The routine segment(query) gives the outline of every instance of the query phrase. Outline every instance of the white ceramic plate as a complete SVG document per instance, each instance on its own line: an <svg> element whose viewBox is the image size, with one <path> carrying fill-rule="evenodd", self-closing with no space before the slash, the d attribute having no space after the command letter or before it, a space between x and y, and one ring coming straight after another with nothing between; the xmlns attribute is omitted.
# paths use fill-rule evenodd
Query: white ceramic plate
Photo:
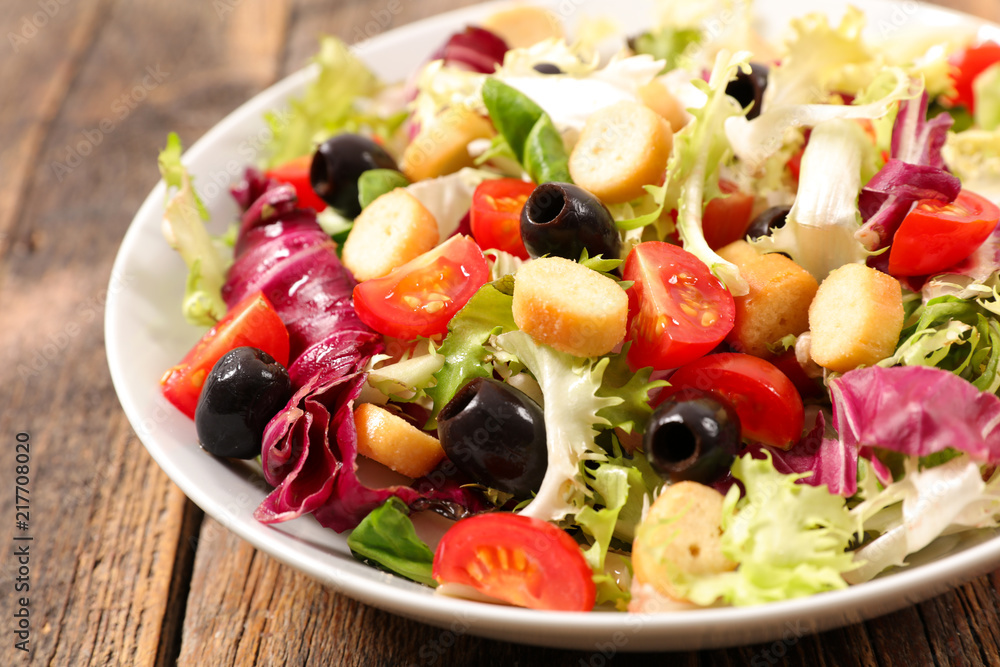
<svg viewBox="0 0 1000 667"><path fill-rule="evenodd" d="M325 529L308 516L276 527L259 524L251 515L269 489L251 466L225 463L206 454L197 446L193 423L168 404L159 392L158 381L164 370L177 362L201 334L182 320L179 307L186 273L183 263L161 238L160 223L166 189L161 181L148 197L126 234L114 266L106 312L107 355L114 384L128 418L151 455L174 482L209 515L263 551L360 601L461 634L466 632L504 640L597 651L692 649L768 641L795 631L810 632L854 622L911 605L1000 565L1000 539L938 543L920 566L846 590L753 608L723 608L653 615L552 613L483 604L432 595L431 590L360 564L351 557L344 537ZM241 106L191 147L185 158L220 230L238 213L227 192L268 134L261 115L299 93L315 72L307 69L294 74ZM405 26L356 46L360 55L387 81L400 80L447 35L497 8L487 3ZM873 38L919 26L941 30L978 30L982 37L1000 38L1000 29L969 17L914 2L857 1L866 8ZM792 12L826 11L839 20L844 0L757 0L756 9L765 35L779 36ZM644 29L652 18L652 2L618 0L613 16L629 34ZM548 3L572 25L582 16L607 14L607 5L596 0L564 0ZM434 519L421 517L421 530L428 534L443 529Z"/></svg>

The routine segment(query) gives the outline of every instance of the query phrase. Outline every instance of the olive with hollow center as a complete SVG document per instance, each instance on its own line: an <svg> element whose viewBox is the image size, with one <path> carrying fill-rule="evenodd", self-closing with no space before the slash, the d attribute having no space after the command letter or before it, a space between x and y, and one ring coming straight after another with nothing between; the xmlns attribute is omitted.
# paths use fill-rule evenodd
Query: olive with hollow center
<svg viewBox="0 0 1000 667"><path fill-rule="evenodd" d="M352 219L360 213L361 209L358 194L358 179L363 172L373 169L390 169L398 171L398 167L393 159L384 149L369 138L356 134L344 133L332 137L318 147L313 157L310 172L310 182L316 194L342 216Z"/></svg>
<svg viewBox="0 0 1000 667"><path fill-rule="evenodd" d="M445 453L455 466L474 480L486 486L511 494L517 498L528 498L540 488L548 464L544 418L541 407L527 395L511 386L493 379L475 378L459 390L438 414L438 436Z"/></svg>
<svg viewBox="0 0 1000 667"><path fill-rule="evenodd" d="M223 355L215 365L205 380L195 413L195 426L200 443L204 449L217 456L245 459L251 459L260 455L264 430L270 419L286 405L291 395L291 386L287 370L267 353L253 347L238 347Z"/></svg>
<svg viewBox="0 0 1000 667"><path fill-rule="evenodd" d="M736 99L744 109L753 102L753 106L746 112L746 119L754 119L760 114L763 95L768 83L769 67L758 63L750 63L751 72L747 74L740 69L735 80L729 82L726 89L726 94Z"/></svg>
<svg viewBox="0 0 1000 667"><path fill-rule="evenodd" d="M711 394L693 389L684 389L671 396L656 408L648 420L643 440L643 448L652 467L663 476L675 482L686 480L707 484L726 475L741 443L739 418L734 409Z"/></svg>
<svg viewBox="0 0 1000 667"><path fill-rule="evenodd" d="M783 227L787 220L787 216L791 209L791 206L785 205L780 205L769 208L762 212L753 219L747 229L746 235L752 239L758 238L771 235L774 229Z"/></svg>
<svg viewBox="0 0 1000 667"><path fill-rule="evenodd" d="M621 238L610 212L597 197L582 187L567 183L549 182L540 185L533 190L522 208L520 226L521 238L531 258L550 255L578 261L585 248L591 258L600 254L607 259L619 259L621 252Z"/></svg>

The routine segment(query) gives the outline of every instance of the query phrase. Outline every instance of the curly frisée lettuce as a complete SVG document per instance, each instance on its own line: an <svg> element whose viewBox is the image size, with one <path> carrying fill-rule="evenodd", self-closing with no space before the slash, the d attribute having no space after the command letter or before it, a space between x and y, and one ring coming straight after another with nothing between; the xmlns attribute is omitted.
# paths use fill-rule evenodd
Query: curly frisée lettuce
<svg viewBox="0 0 1000 667"><path fill-rule="evenodd" d="M718 54L708 83L697 81L692 82L707 95L708 99L703 109L690 110L695 119L675 135L673 152L667 167L666 184L671 194L675 192L678 205L677 230L685 248L708 266L736 297L747 294L748 286L735 265L719 256L706 242L702 225L704 206L709 199L722 195L718 185L720 166L732 158L732 153L723 129L727 120L743 114L737 102L726 94L726 87L731 80L735 79L739 70L749 71L750 52L740 52L732 55L723 50ZM668 195L665 200L669 202L675 198Z"/></svg>
<svg viewBox="0 0 1000 667"><path fill-rule="evenodd" d="M222 287L225 282L228 265L206 229L204 222L209 219L208 211L194 189L191 176L181 162L182 145L177 133L170 133L166 146L159 156L160 173L168 188L176 188L176 192L168 201L163 218L162 231L169 244L179 252L189 270L182 309L186 320L193 325L211 326L225 315L227 308L221 294Z"/></svg>
<svg viewBox="0 0 1000 667"><path fill-rule="evenodd" d="M732 468L733 476L743 484L747 492L742 499L737 485L731 487L725 498L722 513L722 550L725 556L739 564L735 571L699 576L675 573L673 582L678 592L686 599L700 605L708 605L721 600L739 607L805 596L846 587L842 574L857 567L848 548L861 523L849 513L843 497L829 493L825 486L795 484L802 474L784 475L776 470L769 455L762 460L745 455L735 461Z"/></svg>
<svg viewBox="0 0 1000 667"><path fill-rule="evenodd" d="M302 98L291 100L288 109L265 114L273 136L267 147L266 167L273 167L312 152L317 144L340 132L353 131L365 127L386 139L405 121L405 111L384 117L372 109L363 109L359 103L368 101L381 91L382 85L374 74L338 38L326 37L321 42L320 51L313 61L318 68L318 76L307 87Z"/></svg>
<svg viewBox="0 0 1000 667"><path fill-rule="evenodd" d="M496 346L516 357L519 362L532 373L540 386L545 403L544 417L548 455L548 466L538 493L523 510L522 514L549 521L557 521L580 510L588 491L580 472L580 463L587 460L603 461L608 458L595 441L597 434L595 426L610 427L608 420L598 414L600 410L618 405L623 399L616 397L601 397L597 395L608 360L581 359L536 342L523 332L513 331L496 337Z"/></svg>

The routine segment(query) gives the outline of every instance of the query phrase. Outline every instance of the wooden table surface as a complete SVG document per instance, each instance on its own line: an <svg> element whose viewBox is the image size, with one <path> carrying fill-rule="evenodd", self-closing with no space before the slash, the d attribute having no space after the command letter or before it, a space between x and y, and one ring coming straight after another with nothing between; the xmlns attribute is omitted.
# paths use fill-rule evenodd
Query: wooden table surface
<svg viewBox="0 0 1000 667"><path fill-rule="evenodd" d="M201 513L155 465L125 418L111 384L104 350L103 309L112 261L130 220L158 178L155 158L168 130L176 130L188 146L242 102L302 66L313 52L321 32L356 40L355 30L391 4L393 27L471 2L467 0L203 0L4 0L0 5L0 331L0 597L0 665L30 664L341 665L601 665L614 660L600 653L547 650L445 632L354 602L259 552ZM627 655L638 664L775 664L862 665L997 664L1000 658L1000 570L927 602L881 618L797 640L782 659L764 645L694 653ZM15 444L19 437L30 441L30 542L15 541ZM30 596L30 652L15 649L17 597ZM943 0L939 3L1000 21L998 0ZM30 544L30 593L15 592L19 575L14 550Z"/></svg>

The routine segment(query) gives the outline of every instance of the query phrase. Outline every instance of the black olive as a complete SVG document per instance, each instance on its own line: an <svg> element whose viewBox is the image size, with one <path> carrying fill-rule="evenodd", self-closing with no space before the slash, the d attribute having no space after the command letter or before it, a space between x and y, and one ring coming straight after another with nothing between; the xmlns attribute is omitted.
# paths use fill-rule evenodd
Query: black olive
<svg viewBox="0 0 1000 667"><path fill-rule="evenodd" d="M267 353L253 347L238 347L223 355L206 378L195 414L195 424L199 440L203 448L217 456L245 459L251 459L260 455L264 430L269 420L285 406L291 395L291 386L287 370Z"/></svg>
<svg viewBox="0 0 1000 667"><path fill-rule="evenodd" d="M550 182L539 185L529 196L522 210L520 226L521 236L529 255L534 259L543 255L557 256L578 261L585 248L590 256L602 255L608 259L618 259L621 252L621 238L610 212L596 196L581 187L569 183Z"/></svg>
<svg viewBox="0 0 1000 667"><path fill-rule="evenodd" d="M733 408L710 394L695 389L684 389L671 396L656 409L648 420L642 444L650 463L657 472L673 481L689 480L707 484L723 476L729 469L741 443L739 418Z"/></svg>
<svg viewBox="0 0 1000 667"><path fill-rule="evenodd" d="M476 378L467 384L443 407L438 416L438 436L445 453L457 468L481 484L513 495L517 498L527 498L539 489L547 467L546 436L542 409L535 401L514 387L492 379Z"/></svg>
<svg viewBox="0 0 1000 667"><path fill-rule="evenodd" d="M373 169L399 169L394 160L385 150L369 138L354 134L344 133L332 137L318 147L311 164L310 175L311 184L316 194L342 216L352 219L360 213L361 207L358 197L358 179L363 172Z"/></svg>
<svg viewBox="0 0 1000 667"><path fill-rule="evenodd" d="M767 86L769 70L768 66L756 63L750 63L751 71L748 75L740 70L735 80L729 82L726 89L726 94L736 99L744 109L753 102L753 105L746 114L747 119L754 119L760 114L763 95Z"/></svg>
<svg viewBox="0 0 1000 667"><path fill-rule="evenodd" d="M747 229L746 235L753 239L771 235L772 231L777 228L783 227L787 219L787 216L791 209L791 206L783 205L773 207L769 208L762 212L753 219Z"/></svg>
<svg viewBox="0 0 1000 667"><path fill-rule="evenodd" d="M542 62L533 66L534 70L542 74L552 75L561 74L564 72L558 66L552 63Z"/></svg>

